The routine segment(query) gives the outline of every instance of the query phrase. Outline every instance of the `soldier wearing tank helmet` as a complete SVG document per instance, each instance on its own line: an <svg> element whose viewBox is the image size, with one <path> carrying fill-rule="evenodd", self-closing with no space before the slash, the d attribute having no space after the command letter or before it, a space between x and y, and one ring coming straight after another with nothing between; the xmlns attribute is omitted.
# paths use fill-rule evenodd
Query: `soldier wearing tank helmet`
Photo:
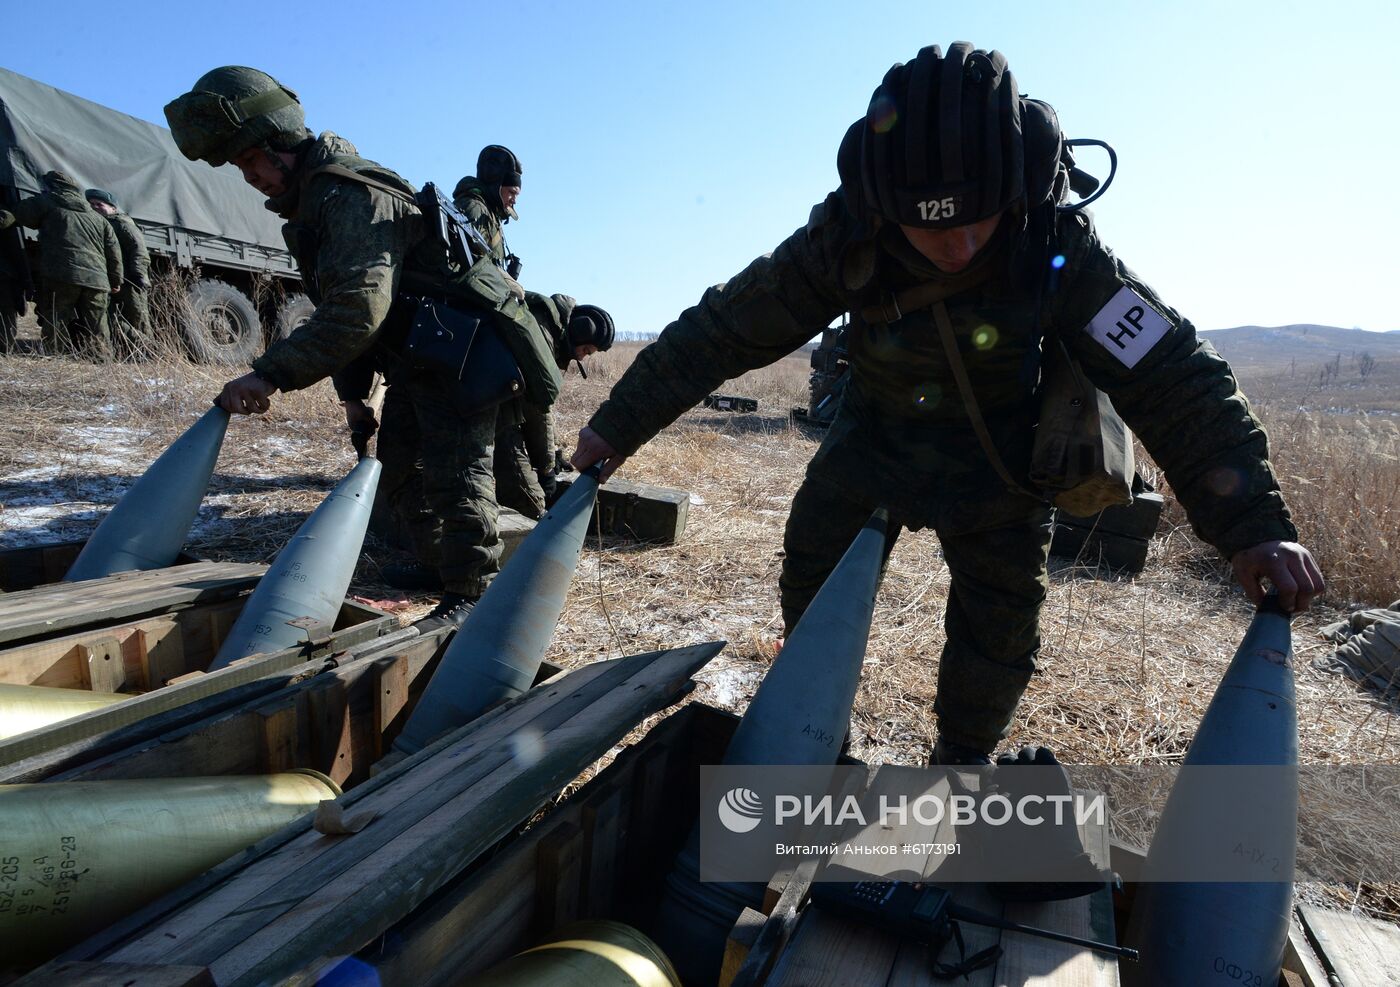
<svg viewBox="0 0 1400 987"><path fill-rule="evenodd" d="M504 225L519 218L514 207L521 193L522 165L513 152L501 145L489 145L480 151L475 174L463 177L453 189L454 205L472 221L491 247L493 261L509 271L511 278L519 277L519 262L510 251L504 236Z"/></svg>
<svg viewBox="0 0 1400 987"><path fill-rule="evenodd" d="M403 354L413 305L394 306L401 292L463 303L492 317L520 367L530 399L547 405L557 396L560 378L541 332L496 265L482 257L467 271L453 273L413 202L414 187L392 171L359 156L351 144L329 131L315 137L307 128L297 95L263 72L231 65L211 71L164 109L177 145L188 158L216 165L231 162L268 198L267 207L287 221L283 230L315 309L310 319L255 360L251 371L226 383L218 401L229 413L264 413L275 392L303 388L332 375L351 424L374 418L364 403L375 369L385 374L391 396L404 411L398 443L379 443L381 459L403 450L413 463L430 514L416 533L437 565L445 591L439 607L419 624L460 624L498 570L501 551L491 471L496 407L464 414L452 398L452 384L436 371L409 364Z"/></svg>
<svg viewBox="0 0 1400 987"><path fill-rule="evenodd" d="M552 409L521 401L521 423L517 428L498 431L495 467L499 502L537 520L557 497L559 489L556 472L556 436ZM555 363L563 372L572 360L584 374L583 361L594 353L610 349L615 336L614 322L608 312L594 305L580 305L570 296L559 294L547 296L527 291L526 299L539 324L551 337Z"/></svg>
<svg viewBox="0 0 1400 987"><path fill-rule="evenodd" d="M787 525L780 589L784 623L789 633L866 519L882 505L892 512L891 543L901 529L933 528L941 542L950 577L936 705L939 735L931 756L938 763L985 763L1007 730L1037 662L1040 610L1046 595L1051 506L1028 481L1042 347L1064 345L1161 465L1198 534L1225 555L1252 600L1272 582L1285 609L1302 610L1323 587L1322 574L1298 538L1268 458L1267 438L1225 363L1191 326L1103 244L1088 213L1067 205L1070 157L1052 107L1021 95L1003 55L956 42L945 54L934 46L891 68L838 148L840 187L814 208L805 226L723 285L710 289L642 352L580 434L574 466L606 461L604 476L723 381L782 358L849 311L851 377L839 410L794 499ZM981 416L961 397L954 368L963 368ZM989 447L1008 475L998 475Z"/></svg>

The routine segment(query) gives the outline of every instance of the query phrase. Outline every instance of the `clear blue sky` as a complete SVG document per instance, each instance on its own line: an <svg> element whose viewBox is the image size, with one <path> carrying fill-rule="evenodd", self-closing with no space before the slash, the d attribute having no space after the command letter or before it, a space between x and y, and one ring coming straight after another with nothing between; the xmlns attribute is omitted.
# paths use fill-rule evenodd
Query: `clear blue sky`
<svg viewBox="0 0 1400 987"><path fill-rule="evenodd" d="M520 222L507 228L512 248L526 260L522 280L534 290L566 292L611 309L624 331L659 331L709 285L724 280L805 222L810 207L836 185L836 144L890 64L912 58L921 45L962 39L1004 51L1023 91L1053 103L1069 136L1103 137L1120 152L1120 178L1094 211L1103 235L1125 261L1202 329L1307 322L1380 330L1400 328L1390 291L1397 274L1397 198L1400 5L1390 2L1063 2L735 3L374 2L226 4L76 2L60 5L10 0L5 17L5 67L134 115L163 123L161 107L209 68L234 62L264 68L300 94L313 130L332 129L413 182L451 185L472 169L481 145L502 142L518 152L525 170Z"/></svg>

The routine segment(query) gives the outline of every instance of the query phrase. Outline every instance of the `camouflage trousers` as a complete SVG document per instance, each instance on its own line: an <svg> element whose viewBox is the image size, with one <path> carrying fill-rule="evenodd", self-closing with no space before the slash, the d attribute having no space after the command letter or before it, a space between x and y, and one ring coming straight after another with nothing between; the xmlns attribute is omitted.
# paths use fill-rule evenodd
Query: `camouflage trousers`
<svg viewBox="0 0 1400 987"><path fill-rule="evenodd" d="M1001 490L979 490L932 506L931 515L951 577L944 620L946 640L940 659L935 706L941 736L953 742L990 753L1005 734L1032 674L1040 642L1038 617L1048 589L1046 562L1051 534L1049 507L1031 498ZM810 469L794 500L785 531L785 555L780 582L784 624L789 634L835 566L878 505L857 502L837 482ZM886 549L887 558L901 529L897 522L891 524Z"/></svg>
<svg viewBox="0 0 1400 987"><path fill-rule="evenodd" d="M516 511L528 518L538 520L546 511L546 497L528 453L522 423L503 405L497 425L494 465L494 471L499 505Z"/></svg>
<svg viewBox="0 0 1400 987"><path fill-rule="evenodd" d="M109 320L114 341L122 355L142 354L149 349L153 336L146 290L128 282L118 295L113 296L113 306Z"/></svg>
<svg viewBox="0 0 1400 987"><path fill-rule="evenodd" d="M63 283L49 283L44 286L36 306L45 351L49 353L95 351L105 354L109 348L107 316L110 293L101 290Z"/></svg>
<svg viewBox="0 0 1400 987"><path fill-rule="evenodd" d="M474 598L481 594L499 570L501 552L492 465L497 412L495 407L468 417L458 412L447 386L432 375L416 374L387 388L376 453L382 464L380 493L404 521L419 561L439 571L446 590Z"/></svg>

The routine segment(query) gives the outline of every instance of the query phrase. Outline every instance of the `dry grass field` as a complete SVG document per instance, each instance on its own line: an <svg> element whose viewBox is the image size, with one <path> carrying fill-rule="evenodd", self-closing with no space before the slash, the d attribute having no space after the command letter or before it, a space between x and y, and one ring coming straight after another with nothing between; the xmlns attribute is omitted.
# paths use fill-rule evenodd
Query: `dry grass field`
<svg viewBox="0 0 1400 987"><path fill-rule="evenodd" d="M806 400L806 362L795 357L727 384L724 391L759 398L756 415L692 410L625 465L622 477L691 492L690 527L674 547L646 547L615 540L588 544L548 657L565 665L703 640L725 639L730 645L701 675L700 700L741 712L771 661L780 624L776 596L784 519L820 433L791 425L788 409ZM1218 679L1249 622L1251 609L1212 552L1192 537L1178 507L1170 506L1144 573L1130 579L1052 559L1052 584L1044 615L1041 666L1021 706L1008 745L1047 743L1068 763L1171 764L1180 760ZM1400 763L1400 724L1395 707L1311 665L1329 647L1316 631L1357 604L1384 604L1400 595L1400 440L1394 430L1347 417L1301 414L1267 398L1257 404L1275 439L1279 470L1303 533L1332 581L1326 601L1294 622L1301 757L1308 764ZM82 537L128 484L208 403L229 372L168 356L144 363L98 365L21 355L0 360L0 547ZM271 414L233 422L192 542L195 552L217 559L267 561L354 460L333 393L326 382L307 391L275 397ZM934 736L933 706L948 576L934 534L922 531L899 539L879 599L852 726L852 755L871 761L922 763ZM639 344L623 344L590 360L588 381L570 372L559 411L561 442L570 439L634 356ZM414 617L433 601L398 599L377 580L388 552L370 544L351 592ZM1394 918L1400 911L1395 886L1369 885L1307 891Z"/></svg>

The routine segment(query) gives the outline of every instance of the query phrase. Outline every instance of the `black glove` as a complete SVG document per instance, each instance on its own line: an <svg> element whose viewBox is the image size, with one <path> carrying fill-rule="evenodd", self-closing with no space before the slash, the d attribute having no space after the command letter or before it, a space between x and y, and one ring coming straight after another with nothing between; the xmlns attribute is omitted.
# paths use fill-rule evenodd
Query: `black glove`
<svg viewBox="0 0 1400 987"><path fill-rule="evenodd" d="M539 483L544 493L546 507L552 507L559 498L561 491L554 472L550 470L537 471Z"/></svg>

